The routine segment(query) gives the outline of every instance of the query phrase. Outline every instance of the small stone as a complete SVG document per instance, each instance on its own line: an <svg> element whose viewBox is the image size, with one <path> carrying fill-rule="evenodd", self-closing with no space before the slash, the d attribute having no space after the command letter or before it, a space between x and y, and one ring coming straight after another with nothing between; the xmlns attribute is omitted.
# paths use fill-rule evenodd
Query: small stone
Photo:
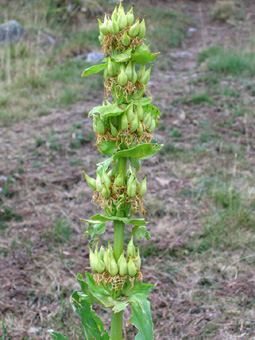
<svg viewBox="0 0 255 340"><path fill-rule="evenodd" d="M0 25L0 45L2 45L16 42L22 38L24 34L24 30L23 29L17 21L13 20L10 21Z"/></svg>
<svg viewBox="0 0 255 340"><path fill-rule="evenodd" d="M39 334L39 329L34 327L32 327L28 329L28 333L33 334L36 336L40 335Z"/></svg>
<svg viewBox="0 0 255 340"><path fill-rule="evenodd" d="M88 54L86 60L88 62L95 64L102 61L103 58L104 60L104 56L102 52L92 52Z"/></svg>
<svg viewBox="0 0 255 340"><path fill-rule="evenodd" d="M175 55L177 58L184 59L192 58L193 57L192 53L191 53L187 51L179 51L175 53Z"/></svg>
<svg viewBox="0 0 255 340"><path fill-rule="evenodd" d="M188 34L191 34L196 32L198 30L196 28L190 27L188 30Z"/></svg>

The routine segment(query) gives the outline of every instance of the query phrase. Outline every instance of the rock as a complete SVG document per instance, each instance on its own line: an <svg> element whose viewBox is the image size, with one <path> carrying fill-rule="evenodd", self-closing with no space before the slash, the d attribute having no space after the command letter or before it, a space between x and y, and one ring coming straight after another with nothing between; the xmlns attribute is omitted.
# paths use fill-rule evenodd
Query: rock
<svg viewBox="0 0 255 340"><path fill-rule="evenodd" d="M34 327L32 327L28 329L28 333L32 334L36 336L40 335L39 334L39 329Z"/></svg>
<svg viewBox="0 0 255 340"><path fill-rule="evenodd" d="M188 35L190 36L197 31L197 29L192 27L191 26L188 30Z"/></svg>
<svg viewBox="0 0 255 340"><path fill-rule="evenodd" d="M191 58L193 57L192 53L191 53L187 51L179 51L174 54L174 55L176 58L185 59Z"/></svg>
<svg viewBox="0 0 255 340"><path fill-rule="evenodd" d="M98 63L102 61L103 58L104 60L104 54L101 52L92 52L87 55L86 61L94 64Z"/></svg>
<svg viewBox="0 0 255 340"><path fill-rule="evenodd" d="M10 21L0 25L0 45L9 44L7 43L12 43L16 42L22 38L24 34L24 30L23 29L17 21L13 20Z"/></svg>

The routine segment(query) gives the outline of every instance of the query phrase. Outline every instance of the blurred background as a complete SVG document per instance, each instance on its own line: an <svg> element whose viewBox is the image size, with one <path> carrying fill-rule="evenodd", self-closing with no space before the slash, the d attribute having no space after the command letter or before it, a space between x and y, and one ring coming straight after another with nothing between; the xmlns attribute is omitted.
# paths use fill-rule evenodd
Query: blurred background
<svg viewBox="0 0 255 340"><path fill-rule="evenodd" d="M135 1L135 14L146 18L147 30L146 38L152 51L161 53L155 62L149 86L155 104L162 112L160 124L154 135L154 140L165 145L159 154L144 162L142 170L148 177L148 192L144 199L152 240L139 242L143 258L143 272L146 282L154 283L155 287L150 297L156 340L203 339L255 339L255 277L254 272L255 250L255 115L254 111L255 91L255 61L254 50L255 6L254 1L159 0ZM92 193L85 182L82 171L93 177L98 163L104 159L94 146L95 138L91 121L87 115L91 108L102 104L104 94L102 73L84 79L80 76L84 69L101 61L103 57L98 39L97 16L101 18L115 8L114 0L88 0L0 0L0 321L0 340L22 339L48 340L47 329L54 328L72 339L83 339L80 319L74 315L69 302L69 295L78 288L75 277L88 267L88 240L82 237L87 227L78 219L89 217L100 209L91 202ZM133 330L130 325L125 328L125 339L134 339ZM107 324L109 317L106 310L97 308ZM128 11L132 1L123 1L125 7ZM109 225L107 237L112 238L112 229ZM126 240L131 235L127 227Z"/></svg>

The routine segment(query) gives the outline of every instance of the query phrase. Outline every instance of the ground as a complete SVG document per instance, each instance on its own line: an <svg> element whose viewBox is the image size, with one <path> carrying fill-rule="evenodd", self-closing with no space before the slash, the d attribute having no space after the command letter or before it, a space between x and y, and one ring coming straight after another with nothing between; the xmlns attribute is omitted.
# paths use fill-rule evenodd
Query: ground
<svg viewBox="0 0 255 340"><path fill-rule="evenodd" d="M142 172L148 175L148 192L145 198L151 241L140 241L144 281L155 285L150 298L156 340L205 339L255 339L255 278L254 274L255 218L255 149L254 78L255 71L254 44L254 23L255 7L251 0L244 3L227 2L229 6L216 8L213 1L183 1L148 3L139 13L147 12L148 32L152 39L152 49L158 49L162 52L154 68L149 86L154 102L162 111L161 122L154 136L155 140L164 144L164 148L150 160L143 161ZM2 126L0 130L0 233L0 311L2 320L1 339L48 339L47 330L51 328L61 331L73 339L82 339L80 321L72 311L68 296L77 288L76 273L83 273L88 266L88 240L82 236L87 227L78 218L89 217L100 209L91 202L91 191L86 185L82 171L94 176L96 164L104 158L95 149L92 122L86 115L92 107L102 103L103 89L100 75L86 85L86 81L69 74L66 68L72 57L67 53L68 63L56 66L61 72L54 75L58 79L62 71L71 83L65 84L65 77L55 84L56 92L49 94L45 83L42 88L44 96L38 100L44 111L32 106L17 118L14 112L8 113L15 101L15 109L21 99L13 98L9 88L8 102L2 101ZM171 19L176 23L180 20L182 27L176 27L176 33L167 31L165 26L155 29L161 20ZM125 328L125 339L133 339L133 329L129 326ZM81 59L72 68L81 73L84 67ZM50 103L54 95L61 104L54 108ZM102 309L98 310L109 325L109 315ZM21 104L23 110L29 106L27 96ZM112 226L107 229L107 237L112 238ZM155 11L158 19L150 19ZM78 94L73 101L72 95L76 90ZM89 29L94 30L91 18ZM130 236L127 229L126 240ZM124 315L128 318L129 310Z"/></svg>

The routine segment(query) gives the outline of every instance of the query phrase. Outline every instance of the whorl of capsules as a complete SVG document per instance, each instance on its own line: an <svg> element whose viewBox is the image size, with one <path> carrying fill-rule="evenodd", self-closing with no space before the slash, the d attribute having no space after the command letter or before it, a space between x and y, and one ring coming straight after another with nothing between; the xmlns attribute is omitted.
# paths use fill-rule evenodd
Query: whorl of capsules
<svg viewBox="0 0 255 340"><path fill-rule="evenodd" d="M102 245L98 251L98 245L96 245L94 253L90 247L89 259L90 257L90 266L93 272L101 274L106 271L113 277L117 275L122 276L128 275L131 277L135 277L140 270L141 266L141 260L139 252L139 247L135 248L133 241L133 236L129 242L127 248L127 253L125 258L125 252L124 250L117 262L114 256L114 252L110 244L110 242L106 250Z"/></svg>

